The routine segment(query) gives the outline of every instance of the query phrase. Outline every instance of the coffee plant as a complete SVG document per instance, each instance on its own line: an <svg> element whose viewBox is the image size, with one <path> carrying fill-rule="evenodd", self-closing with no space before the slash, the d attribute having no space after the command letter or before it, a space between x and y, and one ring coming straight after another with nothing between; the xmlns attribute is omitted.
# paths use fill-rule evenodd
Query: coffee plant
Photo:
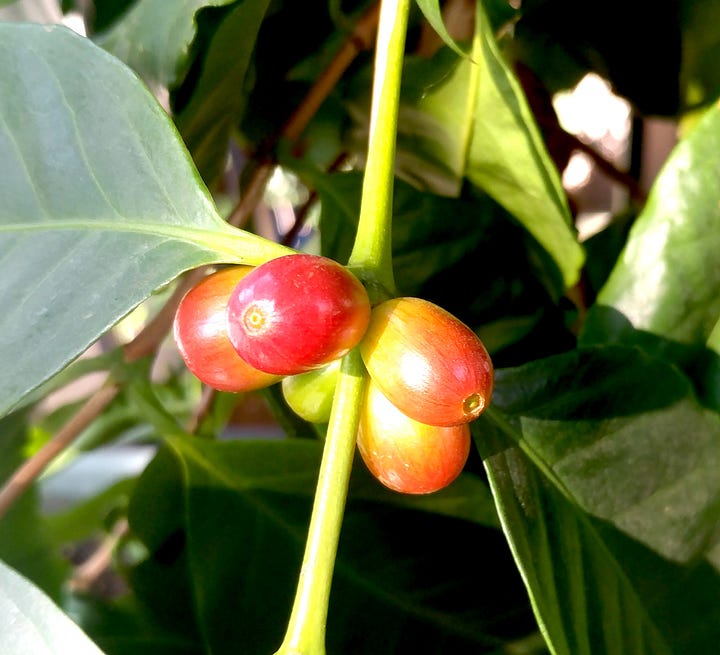
<svg viewBox="0 0 720 655"><path fill-rule="evenodd" d="M320 655L331 654L708 655L720 640L720 7L716 1L436 0L0 0L0 634L2 655ZM588 79L600 80L629 109L625 162L568 126L558 102ZM586 230L593 207L569 173L581 159L613 194L600 225ZM664 125L674 140L658 160L656 125Z"/></svg>

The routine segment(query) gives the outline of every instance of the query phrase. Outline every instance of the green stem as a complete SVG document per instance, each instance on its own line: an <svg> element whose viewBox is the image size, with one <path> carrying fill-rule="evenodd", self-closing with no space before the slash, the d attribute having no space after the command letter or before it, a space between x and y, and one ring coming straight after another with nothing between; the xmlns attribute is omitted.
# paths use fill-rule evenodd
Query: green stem
<svg viewBox="0 0 720 655"><path fill-rule="evenodd" d="M364 367L358 351L354 350L344 358L339 376L324 449L304 557L292 612L284 641L276 655L325 655L325 630L334 565L354 455L365 377Z"/></svg>
<svg viewBox="0 0 720 655"><path fill-rule="evenodd" d="M392 265L391 240L392 208L395 152L401 77L410 0L386 0L382 2L379 20L370 123L367 161L364 176L358 231L348 265L365 283L374 302L394 293L395 289Z"/></svg>
<svg viewBox="0 0 720 655"><path fill-rule="evenodd" d="M325 631L333 573L355 449L366 373L357 348L344 358L338 381L326 439L299 582L285 638L276 655L325 655ZM395 293L392 265L391 234L395 148L402 67L410 0L383 0L380 11L374 76L367 164L365 170L358 230L348 266L365 284L373 303Z"/></svg>

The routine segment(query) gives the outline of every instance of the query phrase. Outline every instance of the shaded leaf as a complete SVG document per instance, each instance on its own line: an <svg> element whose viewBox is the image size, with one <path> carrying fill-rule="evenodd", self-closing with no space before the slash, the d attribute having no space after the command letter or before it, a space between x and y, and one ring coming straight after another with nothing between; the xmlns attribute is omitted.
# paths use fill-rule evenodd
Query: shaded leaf
<svg viewBox="0 0 720 655"><path fill-rule="evenodd" d="M674 115L679 111L680 66L686 55L685 45L681 40L680 7L685 4L697 4L696 0L688 2L661 1L650 4L620 0L590 0L581 4L568 0L526 0L514 31L514 40L519 57L532 68L552 93L573 86L586 73L592 71L609 80L617 94L627 98L643 115Z"/></svg>
<svg viewBox="0 0 720 655"><path fill-rule="evenodd" d="M720 35L715 27L720 19L720 6L713 0L695 0L680 3L680 23L682 27L682 50L680 78L681 90L684 94L683 100L686 108L713 102L720 93L720 71L716 63L720 57Z"/></svg>
<svg viewBox="0 0 720 655"><path fill-rule="evenodd" d="M558 653L641 653L706 652L718 638L720 576L704 561L720 539L720 482L716 474L720 461L720 417L698 405L687 379L674 367L632 348L608 347L582 350L497 373L493 406L477 423L474 431L480 451L484 454L504 526L532 596L537 613ZM716 599L697 603L697 597Z"/></svg>
<svg viewBox="0 0 720 655"><path fill-rule="evenodd" d="M0 272L0 300L6 309L0 320L0 415L68 363L145 298L185 270L207 263L242 261L257 263L285 250L223 223L168 118L144 87L126 67L93 44L62 27L0 23ZM30 334L34 345L27 347Z"/></svg>
<svg viewBox="0 0 720 655"><path fill-rule="evenodd" d="M54 599L60 598L61 586L67 571L67 565L60 555L57 542L45 522L40 510L40 502L37 486L33 483L0 519L0 559L23 575L28 577ZM27 438L26 412L16 412L0 420L0 480L4 484L22 463L24 458Z"/></svg>
<svg viewBox="0 0 720 655"><path fill-rule="evenodd" d="M108 655L205 655L205 651L201 643L185 636L178 629L170 630L158 625L139 602L132 596L111 600L103 600L87 595L76 595L65 602L66 609L78 623Z"/></svg>
<svg viewBox="0 0 720 655"><path fill-rule="evenodd" d="M266 13L270 0L244 0L227 15L217 29L203 58L203 66L191 98L176 117L176 123L201 174L208 183L212 183L223 169L230 135L239 123L248 95L241 92L245 83L258 31Z"/></svg>
<svg viewBox="0 0 720 655"><path fill-rule="evenodd" d="M96 37L96 41L105 49L129 65L151 88L170 87L178 83L184 76L189 65L190 49L197 30L195 15L203 7L228 5L234 0L179 0L169 3L164 0L139 0L108 31Z"/></svg>
<svg viewBox="0 0 720 655"><path fill-rule="evenodd" d="M0 644L5 655L64 655L70 651L75 655L102 655L100 649L46 596L37 588L12 569L0 562Z"/></svg>
<svg viewBox="0 0 720 655"><path fill-rule="evenodd" d="M504 642L520 638L536 630L523 592L498 530L481 526L487 521L494 525L494 511L485 484L470 474L439 495L409 499L381 488L359 464L354 475L338 559L328 627L329 651L382 654L422 652L501 653ZM199 623L213 652L269 653L280 644L291 605L304 545L322 446L318 441L292 439L284 441L212 442L173 439L141 479L131 509L131 524L152 552L175 553L176 562L185 556ZM502 585L502 593L477 594L480 577L495 591ZM479 563L486 557L493 557L493 573ZM184 543L188 551L169 550L170 543Z"/></svg>

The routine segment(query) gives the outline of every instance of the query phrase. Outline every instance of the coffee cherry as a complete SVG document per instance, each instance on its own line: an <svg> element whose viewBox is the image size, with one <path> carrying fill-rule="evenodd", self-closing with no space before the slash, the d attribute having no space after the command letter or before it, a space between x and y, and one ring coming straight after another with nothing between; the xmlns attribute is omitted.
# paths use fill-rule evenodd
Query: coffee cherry
<svg viewBox="0 0 720 655"><path fill-rule="evenodd" d="M345 354L357 344L365 332L370 317L370 308L368 296L362 284L344 267L330 259L309 254L294 254L272 260L256 268L239 283L231 295L227 313L229 338L239 355L257 369L279 375L293 375L321 367Z"/></svg>
<svg viewBox="0 0 720 655"><path fill-rule="evenodd" d="M369 374L391 402L409 417L428 425L451 426L469 422L477 418L489 402L493 386L493 366L484 345L471 329L445 310L426 300L404 297L383 302L373 309L370 324L360 346L362 357Z"/></svg>
<svg viewBox="0 0 720 655"><path fill-rule="evenodd" d="M421 494L434 492L449 485L461 472L468 457L471 440L469 426L465 424L450 427L430 426L411 419L399 410L383 395L378 386L371 380L368 384L362 409L358 434L358 448L363 460L370 471L382 484L396 491L409 494Z"/></svg>
<svg viewBox="0 0 720 655"><path fill-rule="evenodd" d="M332 362L323 368L296 375L283 378L281 388L285 399L290 408L299 416L307 421L314 423L325 423L329 421L339 371L342 360L338 359Z"/></svg>
<svg viewBox="0 0 720 655"><path fill-rule="evenodd" d="M239 356L228 339L226 324L226 309L230 294L238 282L253 269L247 266L239 266L221 270L206 277L185 295L176 312L173 328L174 339L188 369L205 384L222 391L239 392L259 389L279 381L279 377L262 372L252 367Z"/></svg>

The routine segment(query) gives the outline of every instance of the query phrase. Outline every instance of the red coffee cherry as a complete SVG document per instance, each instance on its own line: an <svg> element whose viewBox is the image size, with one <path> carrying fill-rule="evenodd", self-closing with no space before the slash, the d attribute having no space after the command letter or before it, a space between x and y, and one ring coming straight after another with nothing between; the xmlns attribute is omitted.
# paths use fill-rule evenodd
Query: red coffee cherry
<svg viewBox="0 0 720 655"><path fill-rule="evenodd" d="M362 357L370 376L392 403L411 418L429 425L450 426L469 422L477 418L489 402L493 387L493 366L484 345L473 331L447 311L426 300L404 297L383 302L373 309L369 326L360 346Z"/></svg>
<svg viewBox="0 0 720 655"><path fill-rule="evenodd" d="M259 389L279 381L279 377L259 371L240 358L227 337L226 310L230 294L238 282L253 269L247 266L239 266L221 270L206 277L185 295L176 312L173 328L174 339L189 370L205 384L222 391L239 392Z"/></svg>
<svg viewBox="0 0 720 655"><path fill-rule="evenodd" d="M229 338L240 356L257 369L279 375L293 375L321 367L344 355L358 343L365 332L370 316L370 306L368 296L362 284L345 267L327 258L305 254L294 254L272 260L256 268L239 283L231 295L227 313Z"/></svg>
<svg viewBox="0 0 720 655"><path fill-rule="evenodd" d="M461 472L468 457L471 440L469 426L465 424L450 427L430 426L411 419L395 407L382 393L372 380L368 383L361 415L357 442L359 451L367 467L380 482L389 488L402 493L413 494L431 493L449 485Z"/></svg>

